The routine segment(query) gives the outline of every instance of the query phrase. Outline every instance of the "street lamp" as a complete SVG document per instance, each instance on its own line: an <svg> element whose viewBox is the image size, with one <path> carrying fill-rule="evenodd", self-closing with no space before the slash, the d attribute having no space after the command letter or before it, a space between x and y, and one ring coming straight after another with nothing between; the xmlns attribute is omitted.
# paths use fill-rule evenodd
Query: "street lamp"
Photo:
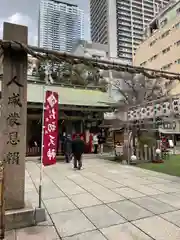
<svg viewBox="0 0 180 240"><path fill-rule="evenodd" d="M131 158L131 163L132 165L136 165L137 161L137 157L134 155L132 155Z"/></svg>
<svg viewBox="0 0 180 240"><path fill-rule="evenodd" d="M155 158L156 159L152 161L155 163L163 163L163 160L161 158L161 151L158 147L155 151L156 155Z"/></svg>
<svg viewBox="0 0 180 240"><path fill-rule="evenodd" d="M156 155L160 156L161 152L161 150L160 149L156 149Z"/></svg>

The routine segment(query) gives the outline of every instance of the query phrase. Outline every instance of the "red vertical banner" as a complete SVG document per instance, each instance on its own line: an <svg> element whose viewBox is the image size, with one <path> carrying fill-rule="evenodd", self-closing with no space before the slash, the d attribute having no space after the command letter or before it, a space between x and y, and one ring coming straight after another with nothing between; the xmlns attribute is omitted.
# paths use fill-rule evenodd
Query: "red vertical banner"
<svg viewBox="0 0 180 240"><path fill-rule="evenodd" d="M45 96L44 115L44 126L43 145L43 155L42 162L44 166L46 166L51 165L56 163L56 155L57 147L58 141L57 143L58 137L58 94L55 92L50 91L46 91Z"/></svg>

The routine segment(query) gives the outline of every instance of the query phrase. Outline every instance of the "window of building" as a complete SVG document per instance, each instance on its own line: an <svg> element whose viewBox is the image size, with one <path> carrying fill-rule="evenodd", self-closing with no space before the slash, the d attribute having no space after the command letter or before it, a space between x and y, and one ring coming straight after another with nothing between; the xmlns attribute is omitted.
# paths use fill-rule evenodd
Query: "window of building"
<svg viewBox="0 0 180 240"><path fill-rule="evenodd" d="M168 31L164 32L161 36L161 38L163 38L169 35L170 31L169 29Z"/></svg>
<svg viewBox="0 0 180 240"><path fill-rule="evenodd" d="M155 55L149 59L150 62L154 60L159 56L157 54Z"/></svg>
<svg viewBox="0 0 180 240"><path fill-rule="evenodd" d="M173 28L179 29L180 27L180 22L179 22L173 26L175 27Z"/></svg>
<svg viewBox="0 0 180 240"><path fill-rule="evenodd" d="M178 59L174 62L177 64L180 64L180 59Z"/></svg>
<svg viewBox="0 0 180 240"><path fill-rule="evenodd" d="M180 40L178 40L175 44L176 46L180 46Z"/></svg>
<svg viewBox="0 0 180 240"><path fill-rule="evenodd" d="M168 21L166 17L165 19L160 22L160 26L163 27L167 24Z"/></svg>
<svg viewBox="0 0 180 240"><path fill-rule="evenodd" d="M139 65L141 66L145 66L147 62L148 61L144 61L144 62Z"/></svg>
<svg viewBox="0 0 180 240"><path fill-rule="evenodd" d="M150 26L150 34L151 36L154 32L155 31L159 28L158 27L157 21L154 21Z"/></svg>
<svg viewBox="0 0 180 240"><path fill-rule="evenodd" d="M167 48L162 51L163 54L165 54L170 51L170 47Z"/></svg>
<svg viewBox="0 0 180 240"><path fill-rule="evenodd" d="M153 60L154 60L159 56L157 54L153 56Z"/></svg>
<svg viewBox="0 0 180 240"><path fill-rule="evenodd" d="M167 70L171 67L172 63L168 63L170 64L165 65L160 69L162 70Z"/></svg>
<svg viewBox="0 0 180 240"><path fill-rule="evenodd" d="M179 8L176 10L176 14L179 15L180 13L180 8Z"/></svg>
<svg viewBox="0 0 180 240"><path fill-rule="evenodd" d="M149 45L152 46L156 43L156 39L152 41Z"/></svg>

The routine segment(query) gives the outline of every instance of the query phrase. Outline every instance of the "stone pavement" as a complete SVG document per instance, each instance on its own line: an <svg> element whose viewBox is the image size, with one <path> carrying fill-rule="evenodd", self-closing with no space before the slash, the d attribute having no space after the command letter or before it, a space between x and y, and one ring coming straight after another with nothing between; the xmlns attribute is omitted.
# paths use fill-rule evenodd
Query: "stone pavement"
<svg viewBox="0 0 180 240"><path fill-rule="evenodd" d="M148 240L152 239L159 240L180 240L180 178L137 168L108 161L96 158L84 159L84 169L80 171L76 171L72 169L72 164L58 163L55 165L44 168L43 193L43 203L47 211L47 221L37 226L8 232L5 240L56 240L60 239L67 240L134 240ZM39 164L36 162L26 162L26 199L32 202L34 206L38 206L38 195L37 191L39 183Z"/></svg>

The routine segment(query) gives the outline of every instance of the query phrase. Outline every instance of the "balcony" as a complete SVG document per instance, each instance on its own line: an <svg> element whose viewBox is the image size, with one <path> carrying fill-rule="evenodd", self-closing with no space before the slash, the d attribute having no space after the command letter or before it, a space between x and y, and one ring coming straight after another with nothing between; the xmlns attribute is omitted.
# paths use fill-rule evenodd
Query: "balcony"
<svg viewBox="0 0 180 240"><path fill-rule="evenodd" d="M131 32L128 33L123 31L119 31L118 34L118 36L124 36L127 37L125 36L130 37L132 36Z"/></svg>

